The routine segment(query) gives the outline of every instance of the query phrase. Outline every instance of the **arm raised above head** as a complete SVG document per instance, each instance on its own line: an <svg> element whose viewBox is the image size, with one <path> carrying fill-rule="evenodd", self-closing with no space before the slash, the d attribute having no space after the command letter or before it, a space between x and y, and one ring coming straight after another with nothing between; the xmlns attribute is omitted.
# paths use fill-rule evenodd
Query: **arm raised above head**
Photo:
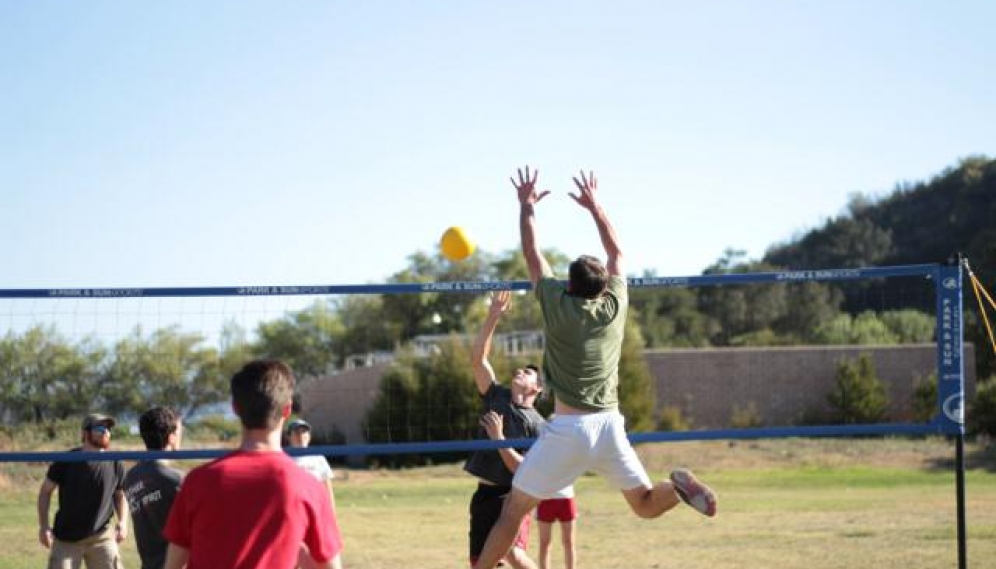
<svg viewBox="0 0 996 569"><path fill-rule="evenodd" d="M502 290L491 293L489 311L472 347L471 359L472 369L476 385L480 394L485 394L496 380L494 371L489 361L493 337L500 317L508 308L510 304L511 294L510 290Z"/></svg>
<svg viewBox="0 0 996 569"><path fill-rule="evenodd" d="M551 192L547 191L539 192L535 186L538 176L538 170L534 170L531 175L530 169L527 165L524 169L518 169L518 181L514 178L509 178L517 191L520 207L520 215L519 220L522 251L529 271L531 282L535 285L541 277L551 273L548 263L541 253L536 241L536 224L534 206Z"/></svg>
<svg viewBox="0 0 996 569"><path fill-rule="evenodd" d="M623 276L622 259L622 253L617 235L604 210L596 200L597 186L597 180L593 172L589 171L587 175L581 170L580 179L576 177L572 179L579 190L578 194L570 194L576 203L591 213L599 233L600 239L607 256L606 267L610 275Z"/></svg>

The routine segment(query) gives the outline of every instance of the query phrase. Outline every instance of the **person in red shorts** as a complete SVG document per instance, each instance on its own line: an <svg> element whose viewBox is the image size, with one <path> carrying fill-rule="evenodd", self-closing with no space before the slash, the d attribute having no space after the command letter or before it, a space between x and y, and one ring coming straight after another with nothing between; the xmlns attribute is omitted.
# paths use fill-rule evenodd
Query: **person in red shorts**
<svg viewBox="0 0 996 569"><path fill-rule="evenodd" d="M561 531L561 540L564 552L564 563L566 569L574 569L576 562L575 533L575 521L577 517L577 508L573 490L573 485L561 492L562 496L543 500L537 505L536 516L538 522L540 543L539 562L539 569L550 569L550 550L552 543L552 532L553 524L559 522Z"/></svg>
<svg viewBox="0 0 996 569"><path fill-rule="evenodd" d="M340 555L343 545L334 510L326 487L292 460L281 448L281 435L285 421L290 417L295 380L289 367L276 359L249 362L232 377L230 384L233 409L242 422L242 442L237 451L192 470L185 479L171 509L164 534L169 542L165 569L292 569L299 566L306 568L341 569Z"/></svg>

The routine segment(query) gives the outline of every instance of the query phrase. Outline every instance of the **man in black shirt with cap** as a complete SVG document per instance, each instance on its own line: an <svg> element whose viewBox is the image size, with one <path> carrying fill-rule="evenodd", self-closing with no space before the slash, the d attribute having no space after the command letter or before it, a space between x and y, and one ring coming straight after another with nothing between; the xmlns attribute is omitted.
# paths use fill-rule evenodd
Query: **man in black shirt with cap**
<svg viewBox="0 0 996 569"><path fill-rule="evenodd" d="M124 470L121 461L84 461L80 462L56 462L50 465L39 492L37 503L40 543L50 551L48 568L79 567L84 560L88 569L118 569L122 567L118 546L127 536L127 518L123 488ZM114 418L99 414L90 414L83 420L81 428L82 445L73 451L102 452L110 447L111 428L116 424ZM55 488L59 488L59 505L53 526L49 526L49 513L51 496ZM117 515L117 525L111 526L112 512Z"/></svg>

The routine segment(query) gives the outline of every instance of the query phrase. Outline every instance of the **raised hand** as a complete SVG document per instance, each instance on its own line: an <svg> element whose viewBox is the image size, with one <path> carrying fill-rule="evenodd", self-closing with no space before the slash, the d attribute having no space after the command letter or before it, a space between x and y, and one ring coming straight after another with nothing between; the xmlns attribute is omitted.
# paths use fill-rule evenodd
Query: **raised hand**
<svg viewBox="0 0 996 569"><path fill-rule="evenodd" d="M533 171L531 176L529 166L525 166L524 171L522 168L518 169L518 181L514 178L510 177L511 182L518 192L518 197L520 204L531 205L538 202L551 192L547 190L540 192L536 190L535 186L538 176L538 169Z"/></svg>
<svg viewBox="0 0 996 569"><path fill-rule="evenodd" d="M597 190L597 180L593 171L589 171L587 177L582 169L580 172L580 179L574 176L573 180L579 191L578 194L570 193L571 198L582 207L591 211L597 206L595 194Z"/></svg>
<svg viewBox="0 0 996 569"><path fill-rule="evenodd" d="M507 311L510 305L511 297L511 290L500 290L491 292L489 310L492 315L500 315Z"/></svg>
<svg viewBox="0 0 996 569"><path fill-rule="evenodd" d="M495 412L494 411L490 411L483 415L480 420L480 425L484 428L487 433L489 438L493 440L504 440L503 427L503 417Z"/></svg>

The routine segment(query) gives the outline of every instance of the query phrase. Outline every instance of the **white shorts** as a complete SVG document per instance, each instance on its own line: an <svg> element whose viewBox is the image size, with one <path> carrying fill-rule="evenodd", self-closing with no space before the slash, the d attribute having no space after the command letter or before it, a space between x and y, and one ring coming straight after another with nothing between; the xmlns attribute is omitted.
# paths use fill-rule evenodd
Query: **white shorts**
<svg viewBox="0 0 996 569"><path fill-rule="evenodd" d="M513 486L535 498L546 499L553 497L587 471L592 471L607 478L614 487L621 490L627 490L643 486L649 488L652 484L636 453L626 437L624 417L616 410L581 415L559 415L549 422L516 471L513 481Z"/></svg>

